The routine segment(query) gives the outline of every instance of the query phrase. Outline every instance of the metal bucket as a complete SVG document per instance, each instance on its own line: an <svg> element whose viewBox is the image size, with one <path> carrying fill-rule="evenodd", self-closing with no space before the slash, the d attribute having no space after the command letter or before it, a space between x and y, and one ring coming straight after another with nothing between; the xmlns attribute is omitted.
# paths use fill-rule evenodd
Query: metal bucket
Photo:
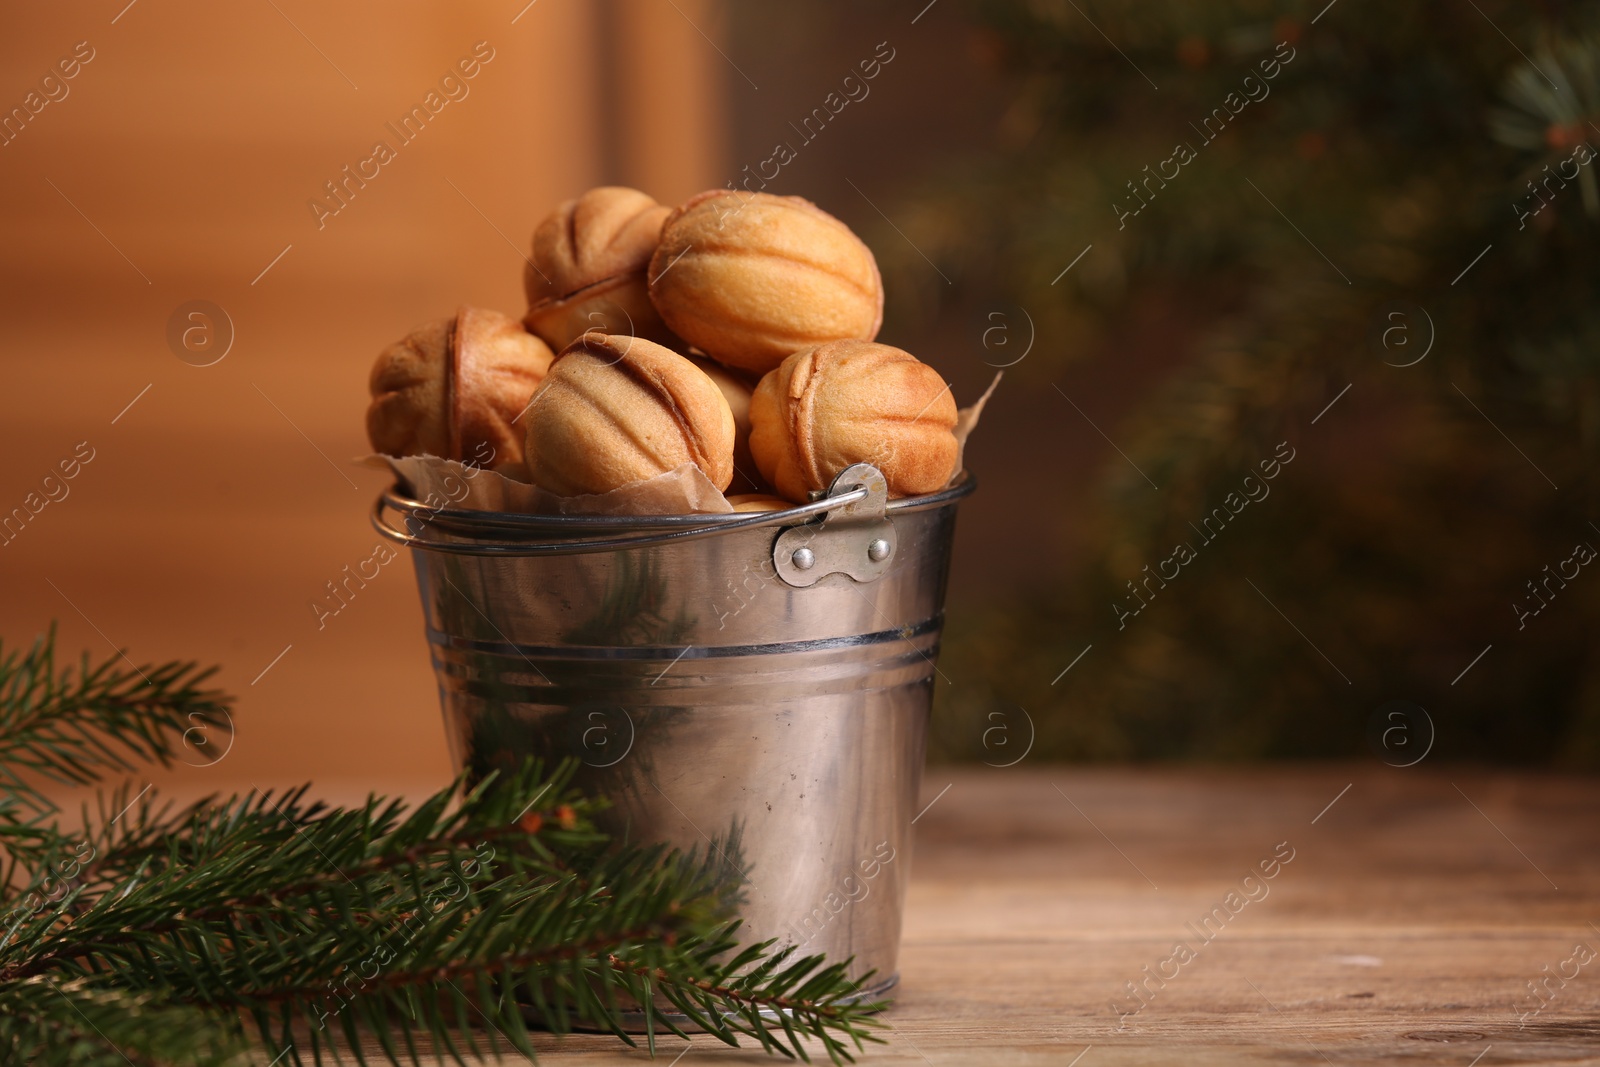
<svg viewBox="0 0 1600 1067"><path fill-rule="evenodd" d="M380 497L372 518L381 534L411 547L453 760L476 771L515 766L527 755L580 758L579 786L610 797L607 831L633 841L660 841L714 855L744 874L743 942L776 938L839 961L854 956L852 979L874 972L861 995L874 1000L896 983L901 924L957 501L975 488L969 475L934 495L890 501L878 470L861 464L844 472L821 500L777 513L620 518L523 515L429 508L392 490Z"/></svg>

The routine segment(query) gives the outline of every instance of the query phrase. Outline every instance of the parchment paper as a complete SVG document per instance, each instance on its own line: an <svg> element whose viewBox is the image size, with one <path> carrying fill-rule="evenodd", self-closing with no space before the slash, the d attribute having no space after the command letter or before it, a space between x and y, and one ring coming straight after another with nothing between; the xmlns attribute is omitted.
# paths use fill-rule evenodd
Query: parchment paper
<svg viewBox="0 0 1600 1067"><path fill-rule="evenodd" d="M958 419L952 431L958 442L958 453L951 479L952 483L964 469L964 454L967 441L973 431L977 426L984 408L998 387L1003 377L1003 371L997 371L989 386L973 405L958 409Z"/></svg>

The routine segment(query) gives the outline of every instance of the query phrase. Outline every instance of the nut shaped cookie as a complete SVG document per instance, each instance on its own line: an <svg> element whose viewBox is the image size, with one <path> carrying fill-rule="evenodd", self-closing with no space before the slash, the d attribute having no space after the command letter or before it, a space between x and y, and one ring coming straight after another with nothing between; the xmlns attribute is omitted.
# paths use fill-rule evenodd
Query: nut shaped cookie
<svg viewBox="0 0 1600 1067"><path fill-rule="evenodd" d="M843 223L800 197L713 189L688 200L668 217L649 267L649 295L668 326L681 337L723 364L758 374L769 372L795 351L840 339L872 340L882 323L883 289L876 261L867 246Z"/></svg>
<svg viewBox="0 0 1600 1067"><path fill-rule="evenodd" d="M786 510L793 506L789 501L764 493L731 494L727 499L734 511L741 513L750 513L773 512Z"/></svg>
<svg viewBox="0 0 1600 1067"><path fill-rule="evenodd" d="M720 491L729 485L733 472L734 420L726 399L713 381L685 357L644 338L585 334L558 355L547 378L529 404L526 419L526 458L532 483L561 496L604 493L694 463Z"/></svg>
<svg viewBox="0 0 1600 1067"><path fill-rule="evenodd" d="M765 488L749 448L750 424L749 412L754 383L743 376L713 361L692 356L686 357L716 384L728 403L734 421L735 435L733 458L734 474L727 491L736 494L757 493Z"/></svg>
<svg viewBox="0 0 1600 1067"><path fill-rule="evenodd" d="M885 475L891 498L917 495L941 489L953 475L960 448L953 432L958 413L952 394L937 372L900 348L849 339L795 353L762 379L753 395L751 449L761 473L784 498L803 504L812 492L825 490L839 473L854 463L871 463Z"/></svg>
<svg viewBox="0 0 1600 1067"><path fill-rule="evenodd" d="M559 352L585 331L641 336L664 342L674 341L647 295L646 268L659 240L662 223L671 210L642 192L624 187L599 187L560 205L537 226L532 241L532 254L524 269L524 287L529 305L523 323Z"/></svg>
<svg viewBox="0 0 1600 1067"><path fill-rule="evenodd" d="M372 399L365 418L370 442L376 452L396 456L428 454L490 468L515 468L522 463L524 433L518 418L551 365L554 356L543 341L525 331L515 319L492 310L462 307L454 317L425 325L380 353L368 379Z"/></svg>

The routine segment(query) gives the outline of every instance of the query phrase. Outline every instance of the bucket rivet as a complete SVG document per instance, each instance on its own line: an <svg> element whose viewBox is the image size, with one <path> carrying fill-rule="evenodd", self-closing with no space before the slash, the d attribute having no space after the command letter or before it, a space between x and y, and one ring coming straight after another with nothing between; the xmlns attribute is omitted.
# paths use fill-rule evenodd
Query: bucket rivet
<svg viewBox="0 0 1600 1067"><path fill-rule="evenodd" d="M815 563L815 554L811 549L803 547L796 550L792 556L792 561L795 567L800 570L809 570Z"/></svg>
<svg viewBox="0 0 1600 1067"><path fill-rule="evenodd" d="M881 538L871 541L867 550L869 558L875 562L881 562L889 556L891 547L887 540Z"/></svg>

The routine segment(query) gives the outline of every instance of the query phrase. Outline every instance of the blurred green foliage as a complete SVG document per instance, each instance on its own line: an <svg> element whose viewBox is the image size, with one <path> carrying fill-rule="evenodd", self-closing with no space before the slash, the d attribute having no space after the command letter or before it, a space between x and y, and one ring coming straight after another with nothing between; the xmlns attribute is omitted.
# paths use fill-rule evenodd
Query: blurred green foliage
<svg viewBox="0 0 1600 1067"><path fill-rule="evenodd" d="M1159 307L1198 308L1205 327L1170 378L1128 419L1108 428L1131 462L1113 456L1082 527L1089 550L1029 598L951 617L934 737L935 756L1006 763L1036 729L1035 759L1252 758L1364 755L1373 712L1396 697L1423 705L1437 727L1436 757L1600 768L1599 566L1553 582L1581 541L1598 547L1595 458L1600 447L1600 312L1595 265L1600 137L1600 4L1426 1L1400 5L1154 0L991 0L969 6L981 48L1015 83L998 153L959 168L903 209L909 236L957 282L945 288L912 255L884 260L891 288L916 294L919 315L979 293L1029 308L1046 343L1009 373L1008 388L1049 389L1070 359ZM1211 539L1195 528L1254 472L1270 494L1239 508ZM1258 468L1284 441L1296 457L1265 484ZM1094 251L1062 278L1059 268L1090 242ZM1164 564L1184 544L1194 558Z"/></svg>

